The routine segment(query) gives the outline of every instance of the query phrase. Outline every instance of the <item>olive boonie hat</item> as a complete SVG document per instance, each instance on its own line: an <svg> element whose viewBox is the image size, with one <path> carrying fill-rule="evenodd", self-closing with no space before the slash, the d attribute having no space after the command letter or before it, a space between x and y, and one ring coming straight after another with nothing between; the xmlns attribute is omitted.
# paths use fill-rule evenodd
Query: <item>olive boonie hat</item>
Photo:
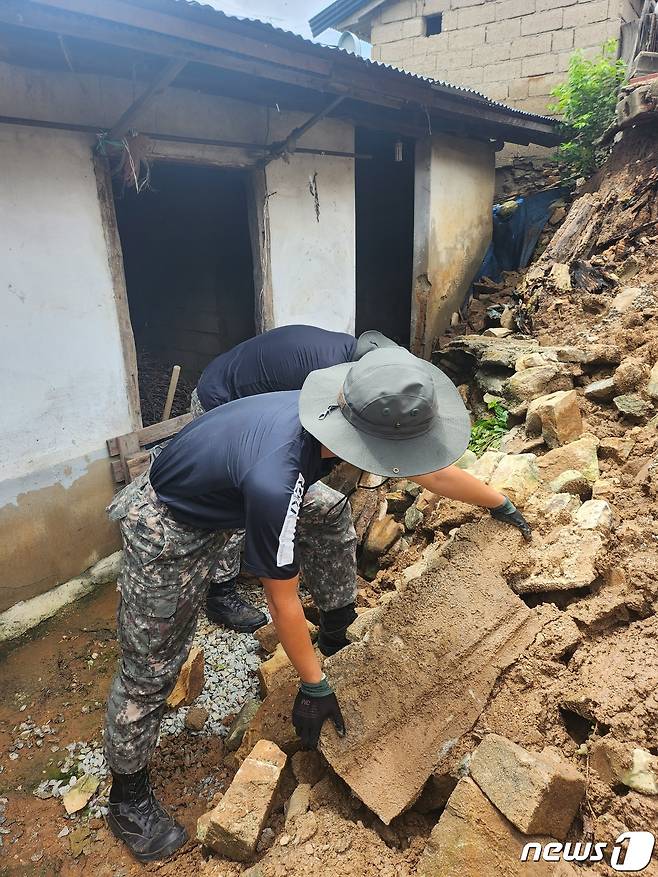
<svg viewBox="0 0 658 877"><path fill-rule="evenodd" d="M311 372L305 380L300 396L300 420L305 429L340 458L370 473L392 477L419 475L443 468L458 460L467 447L470 435L470 419L462 400L454 385L439 369L398 346L374 350L358 361Z"/></svg>
<svg viewBox="0 0 658 877"><path fill-rule="evenodd" d="M362 358L365 354L377 349L394 348L400 346L377 330L369 330L364 332L359 336L353 357L353 361L357 361Z"/></svg>

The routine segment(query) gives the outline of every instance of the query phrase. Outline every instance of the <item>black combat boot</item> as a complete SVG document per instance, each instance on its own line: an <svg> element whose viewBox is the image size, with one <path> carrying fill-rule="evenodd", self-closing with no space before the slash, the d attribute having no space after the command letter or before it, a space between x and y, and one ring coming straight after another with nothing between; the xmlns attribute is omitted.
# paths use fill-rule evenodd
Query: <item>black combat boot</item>
<svg viewBox="0 0 658 877"><path fill-rule="evenodd" d="M357 617L355 609L355 604L351 603L346 606L327 611L319 610L320 618L319 626L320 630L317 642L320 652L327 657L334 654L349 644L346 635L347 629Z"/></svg>
<svg viewBox="0 0 658 877"><path fill-rule="evenodd" d="M219 623L238 632L251 633L268 623L265 614L241 598L238 594L236 588L236 579L221 583L211 583L206 600L206 613L209 620L215 623Z"/></svg>
<svg viewBox="0 0 658 877"><path fill-rule="evenodd" d="M125 843L135 858L141 862L164 860L187 841L188 835L185 829L159 804L150 785L147 768L138 772L128 775L112 774L113 780L110 792L107 822L114 835Z"/></svg>

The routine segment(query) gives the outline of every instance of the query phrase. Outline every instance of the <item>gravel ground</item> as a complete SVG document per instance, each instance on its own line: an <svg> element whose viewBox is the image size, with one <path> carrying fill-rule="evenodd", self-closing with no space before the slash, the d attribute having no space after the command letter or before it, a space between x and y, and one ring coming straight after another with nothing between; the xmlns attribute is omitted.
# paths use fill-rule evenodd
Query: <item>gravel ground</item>
<svg viewBox="0 0 658 877"><path fill-rule="evenodd" d="M193 705L207 710L208 718L202 731L196 733L200 736L226 736L229 727L222 723L225 717L237 713L248 698L257 696L259 692L257 670L261 662L258 652L259 645L253 635L237 633L212 624L202 615L199 620L194 643L204 651L205 678L204 689ZM96 777L101 781L98 791L91 800L88 813L93 818L107 813L106 804L108 769L103 753L101 740L90 741L78 741L67 746L68 755L60 771L70 779L44 781L33 792L38 797L60 797L70 790L77 779L86 774ZM178 736L184 729L184 721L189 707L183 707L167 712L161 724L160 736ZM253 604L259 607L270 618L261 586L242 584L239 592Z"/></svg>

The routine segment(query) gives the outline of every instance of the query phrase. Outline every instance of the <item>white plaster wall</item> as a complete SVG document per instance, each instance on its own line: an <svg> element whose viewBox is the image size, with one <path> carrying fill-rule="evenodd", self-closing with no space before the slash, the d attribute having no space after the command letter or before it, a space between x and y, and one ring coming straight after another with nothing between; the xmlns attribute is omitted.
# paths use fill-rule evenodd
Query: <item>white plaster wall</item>
<svg viewBox="0 0 658 877"><path fill-rule="evenodd" d="M350 158L298 154L291 156L289 163L279 160L267 165L266 175L268 198L273 326L297 323L310 323L333 331L354 332L355 323L356 288L355 213L355 177L354 160ZM313 129L300 145L312 145L311 133L317 145L341 151L354 152L354 131L351 125L329 120ZM308 187L316 173L320 212L318 221L313 197Z"/></svg>
<svg viewBox="0 0 658 877"><path fill-rule="evenodd" d="M414 352L429 357L438 337L450 323L452 313L458 310L487 249L492 236L492 208L495 176L493 147L489 144L443 135L435 135L423 141L418 141L416 149L414 255L414 273L415 285L412 309L412 335Z"/></svg>
<svg viewBox="0 0 658 877"><path fill-rule="evenodd" d="M0 390L3 400L2 424L0 428L0 479L13 479L102 449L107 438L131 430L131 424L116 309L91 157L92 138L83 135L0 125L0 295Z"/></svg>

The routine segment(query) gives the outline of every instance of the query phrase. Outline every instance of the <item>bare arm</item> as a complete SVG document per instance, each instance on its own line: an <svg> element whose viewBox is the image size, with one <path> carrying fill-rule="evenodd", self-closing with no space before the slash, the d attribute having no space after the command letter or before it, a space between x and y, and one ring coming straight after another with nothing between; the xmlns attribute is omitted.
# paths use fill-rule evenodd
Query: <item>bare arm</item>
<svg viewBox="0 0 658 877"><path fill-rule="evenodd" d="M409 479L434 493L447 498L491 509L500 506L505 500L505 496L487 485L467 472L453 465L452 465L434 472Z"/></svg>
<svg viewBox="0 0 658 877"><path fill-rule="evenodd" d="M310 683L317 683L324 677L311 642L308 628L298 593L299 577L285 580L261 579L274 623L282 646L303 682Z"/></svg>

